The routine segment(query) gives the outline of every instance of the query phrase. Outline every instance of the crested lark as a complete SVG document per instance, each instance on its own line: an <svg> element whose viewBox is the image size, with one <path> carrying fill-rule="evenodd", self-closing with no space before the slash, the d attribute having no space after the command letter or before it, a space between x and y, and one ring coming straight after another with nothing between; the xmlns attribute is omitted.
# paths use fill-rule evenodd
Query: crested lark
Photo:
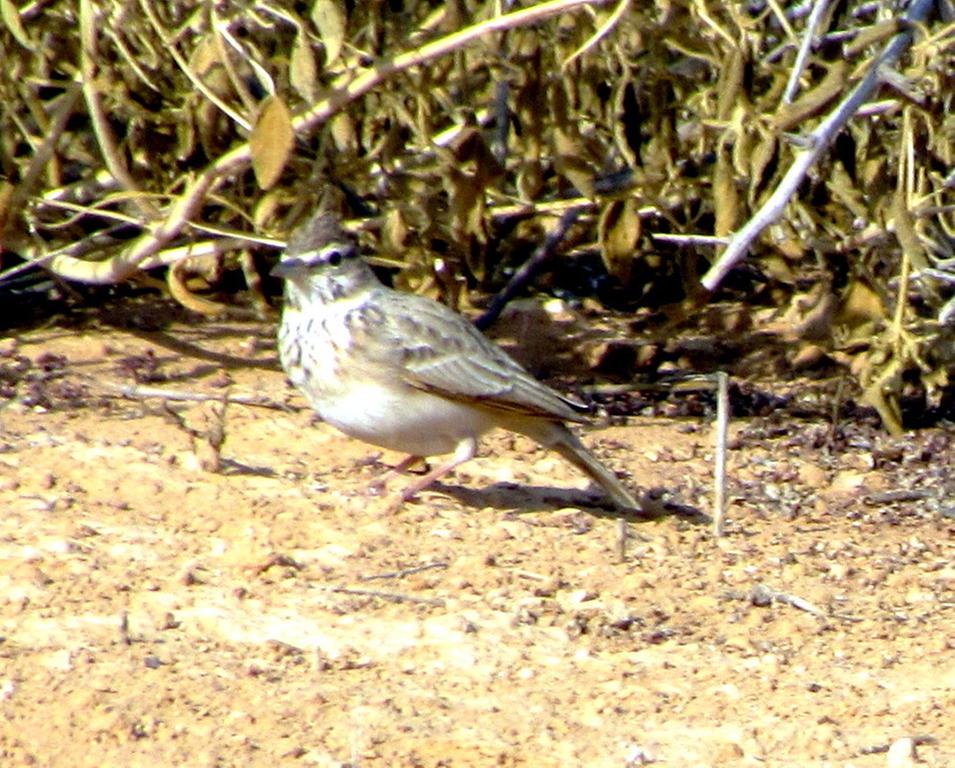
<svg viewBox="0 0 955 768"><path fill-rule="evenodd" d="M401 466L409 466L412 458L451 454L449 458L403 489L396 507L476 454L478 437L497 426L521 434L558 453L598 483L618 508L637 509L639 504L614 475L597 460L563 422L584 422L584 407L541 384L465 319L444 305L425 297L386 288L360 257L357 246L331 214L320 212L291 234L285 254L271 273L286 279L285 300L279 332L280 361L292 382L304 393L322 418L349 436L411 456Z"/></svg>

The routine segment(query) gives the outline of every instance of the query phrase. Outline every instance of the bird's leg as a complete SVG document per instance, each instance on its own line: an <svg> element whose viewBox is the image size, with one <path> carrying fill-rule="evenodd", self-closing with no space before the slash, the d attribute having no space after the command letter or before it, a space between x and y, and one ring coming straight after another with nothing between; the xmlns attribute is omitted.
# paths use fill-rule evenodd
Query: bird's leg
<svg viewBox="0 0 955 768"><path fill-rule="evenodd" d="M380 494L392 478L398 475L403 474L411 467L420 462L424 463L427 470L427 463L423 457L411 454L404 458L396 465L387 469L377 478L369 484L369 490L374 495Z"/></svg>
<svg viewBox="0 0 955 768"><path fill-rule="evenodd" d="M476 455L477 447L477 440L473 437L469 437L462 440L457 446L451 457L436 467L412 482L401 491L389 507L389 511L394 512L407 501L461 464L471 459Z"/></svg>

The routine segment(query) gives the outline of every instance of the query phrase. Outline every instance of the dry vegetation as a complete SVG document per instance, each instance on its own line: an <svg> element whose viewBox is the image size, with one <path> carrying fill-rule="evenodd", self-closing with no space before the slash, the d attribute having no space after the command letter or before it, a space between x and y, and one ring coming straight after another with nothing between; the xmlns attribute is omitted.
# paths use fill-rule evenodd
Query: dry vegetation
<svg viewBox="0 0 955 768"><path fill-rule="evenodd" d="M552 272L539 264L560 251L558 276L542 285L598 296L619 309L663 308L668 322L696 321L700 305L743 300L744 308L725 308L711 332L765 331L792 344L789 363L846 369L892 432L902 428L902 399L945 408L952 357L952 170L955 151L952 6L949 0L912 2L907 9L888 2L808 4L672 2L658 5L557 0L503 13L494 2L316 3L95 3L88 1L3 4L0 217L5 266L17 269L16 254L68 280L111 284L160 267L173 297L199 312L220 313L237 298L212 299L237 269L263 307L253 234L282 233L332 187L349 213L361 220L377 256L402 267L398 282L457 302L468 288L496 289L518 270L549 233L555 235L527 272ZM767 202L776 205L754 225L750 217ZM728 269L749 252L749 261L724 282ZM735 232L724 261L715 260Z"/></svg>
<svg viewBox="0 0 955 768"><path fill-rule="evenodd" d="M0 348L0 764L51 765L595 766L810 765L868 768L954 765L953 536L951 419L955 264L955 30L952 0L844 3L554 0L550 2L156 2L152 0L0 0L0 324L15 330ZM382 518L367 487L380 469L366 448L319 423L284 384L273 353L275 283L261 278L287 231L320 201L340 208L396 284L493 317L508 298L534 291L566 299L502 317L494 332L519 339L532 369L601 380L586 392L612 416L639 416L587 437L603 460L684 513L710 508L709 393L635 393L633 379L724 368L748 382L733 389L734 411L758 416L732 425L727 535L716 542L691 514L634 522L626 559L613 553L617 519L596 509L569 467L515 438L491 438L483 455L398 515ZM119 396L132 383L210 402ZM90 307L78 322L26 327L58 310Z"/></svg>
<svg viewBox="0 0 955 768"><path fill-rule="evenodd" d="M669 323L696 322L699 306L725 300L745 302L710 314L720 335L754 329L790 343L789 362L806 368L842 366L893 432L902 428L902 399L945 407L952 356L952 170L955 145L952 3L823 3L811 17L809 4L671 2L660 5L555 0L502 14L494 2L315 3L96 3L86 2L4 3L0 48L5 70L0 85L0 228L7 281L20 272L17 255L71 281L114 284L159 267L173 296L193 309L214 314L238 303L226 278L240 270L255 302L264 307L255 253L269 254L247 237L284 231L332 187L348 213L360 219L378 257L402 267L398 282L457 302L473 288L497 289L522 266L550 232L554 236L527 271L557 275L539 285L582 295L594 292L613 307L663 309ZM754 226L750 216L773 199L778 204ZM729 259L717 262L724 239L736 233ZM749 260L726 282L723 275L748 252Z"/></svg>

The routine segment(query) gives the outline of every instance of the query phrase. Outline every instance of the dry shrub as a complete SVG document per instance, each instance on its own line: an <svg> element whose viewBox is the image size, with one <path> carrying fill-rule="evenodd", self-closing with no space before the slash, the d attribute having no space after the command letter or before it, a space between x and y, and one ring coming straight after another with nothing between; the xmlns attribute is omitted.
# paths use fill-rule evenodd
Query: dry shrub
<svg viewBox="0 0 955 768"><path fill-rule="evenodd" d="M218 312L223 306L199 295L238 268L255 283L254 234L283 234L327 193L365 223L363 234L378 256L403 265L399 283L435 293L499 286L569 208L583 212L562 243L564 255L600 255L617 305L668 304L690 310L713 298L699 287L699 278L720 252L699 235L723 237L738 231L768 198L805 147L799 142L837 107L887 44L905 34L906 50L897 67L883 71L877 95L839 131L770 225L762 228L722 298L744 299L757 327L773 321L784 336L820 346L852 371L891 429L899 429L898 398L913 380L934 398L945 389L952 363L953 123L953 31L950 2L911 4L923 20L913 26L891 2L828 4L800 66L795 66L811 6L678 0L656 4L570 0L526 5L521 18L499 14L499 1L360 3L326 0L300 4L52 1L21 6L4 3L0 35L0 175L0 245L68 279L110 284L161 266L173 296L199 311Z"/></svg>

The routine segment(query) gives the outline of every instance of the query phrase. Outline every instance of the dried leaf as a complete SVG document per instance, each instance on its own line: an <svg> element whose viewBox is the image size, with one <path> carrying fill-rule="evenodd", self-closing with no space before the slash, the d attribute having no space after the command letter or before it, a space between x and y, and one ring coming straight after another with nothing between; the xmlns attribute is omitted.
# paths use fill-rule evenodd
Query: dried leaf
<svg viewBox="0 0 955 768"><path fill-rule="evenodd" d="M884 40L897 34L903 27L902 19L893 18L878 22L860 30L856 36L846 44L843 54L846 59L851 59L863 52L870 46L878 44Z"/></svg>
<svg viewBox="0 0 955 768"><path fill-rule="evenodd" d="M715 216L714 232L717 237L725 236L734 231L739 219L739 197L736 184L731 152L724 143L720 148L715 166L713 184L713 201Z"/></svg>
<svg viewBox="0 0 955 768"><path fill-rule="evenodd" d="M291 123L291 115L283 100L276 96L270 96L263 103L250 138L253 169L260 187L264 190L269 189L279 180L294 146L294 133Z"/></svg>
<svg viewBox="0 0 955 768"><path fill-rule="evenodd" d="M848 63L839 60L831 63L825 77L816 87L807 92L794 103L781 105L773 119L775 124L779 130L789 130L804 120L820 112L833 100L845 93L848 76Z"/></svg>
<svg viewBox="0 0 955 768"><path fill-rule="evenodd" d="M283 202L283 196L280 190L273 190L260 196L253 210L252 219L256 229L262 231L268 231L270 223L274 220L277 214L281 209Z"/></svg>
<svg viewBox="0 0 955 768"><path fill-rule="evenodd" d="M473 175L477 184L484 189L502 176L503 170L491 151L482 133L474 128L465 128L449 147L453 155L457 168Z"/></svg>
<svg viewBox="0 0 955 768"><path fill-rule="evenodd" d="M860 280L854 280L848 287L844 295L839 314L839 322L851 327L886 319L886 310L878 294L866 283Z"/></svg>
<svg viewBox="0 0 955 768"><path fill-rule="evenodd" d="M385 214L381 229L381 241L382 249L387 253L397 254L404 250L409 233L408 228L399 209L393 208Z"/></svg>
<svg viewBox="0 0 955 768"><path fill-rule="evenodd" d="M625 285L629 281L642 227L639 215L639 207L636 199L630 198L626 200L616 200L608 204L601 215L598 228L602 259L608 273Z"/></svg>
<svg viewBox="0 0 955 768"><path fill-rule="evenodd" d="M524 148L524 157L538 161L541 148L544 143L543 133L544 123L548 116L546 110L541 108L548 96L542 80L540 62L541 54L535 37L532 48L525 45L526 50L521 57L522 62L526 62L521 71L523 81L516 90L514 97L514 113L521 127L519 138ZM524 37L524 42L532 39ZM520 43L520 38L514 43Z"/></svg>
<svg viewBox="0 0 955 768"><path fill-rule="evenodd" d="M585 158L583 145L570 135L559 129L554 130L554 165L557 171L565 178L584 196L593 197L594 193L594 172L590 165Z"/></svg>
<svg viewBox="0 0 955 768"><path fill-rule="evenodd" d="M889 385L891 379L897 375L901 379L896 370L890 370L881 377L873 381L869 386L864 389L861 400L876 409L886 430L893 436L899 436L903 434L902 416L897 397L893 389ZM893 363L893 368L898 368L898 365Z"/></svg>
<svg viewBox="0 0 955 768"><path fill-rule="evenodd" d="M338 152L350 154L354 155L358 152L359 144L354 122L350 115L346 111L341 111L334 115L330 120L328 124L328 128Z"/></svg>
<svg viewBox="0 0 955 768"><path fill-rule="evenodd" d="M728 120L737 106L742 88L744 71L744 60L742 52L738 47L734 47L728 59L721 68L719 80L717 86L717 119L723 121Z"/></svg>
<svg viewBox="0 0 955 768"><path fill-rule="evenodd" d="M17 212L12 209L12 202L14 198L16 188L8 181L0 181L0 249L3 249L3 234L11 217Z"/></svg>
<svg viewBox="0 0 955 768"><path fill-rule="evenodd" d="M787 340L829 341L833 336L833 319L836 312L838 300L826 282L815 283L807 292L793 294L786 309L778 321L765 325L770 332L778 333Z"/></svg>
<svg viewBox="0 0 955 768"><path fill-rule="evenodd" d="M482 242L486 239L483 223L485 206L483 190L473 175L460 172L457 168L450 167L446 175L446 184L448 189L451 214L455 232L457 236L474 235Z"/></svg>
<svg viewBox="0 0 955 768"><path fill-rule="evenodd" d="M211 85L206 76L210 71L223 68L220 56L220 50L216 43L215 36L211 34L207 34L197 40L189 58L190 69L207 85ZM221 95L217 89L217 95Z"/></svg>
<svg viewBox="0 0 955 768"><path fill-rule="evenodd" d="M18 8L11 0L0 0L0 15L8 30L20 45L31 52L35 50L35 46L27 34L22 22Z"/></svg>
<svg viewBox="0 0 955 768"><path fill-rule="evenodd" d="M167 284L171 295L184 306L193 311L210 317L219 316L225 313L228 309L228 305L218 303L192 293L186 285L186 268L185 259L173 264L166 274Z"/></svg>
<svg viewBox="0 0 955 768"><path fill-rule="evenodd" d="M552 130L552 161L555 169L581 194L588 197L594 197L596 176L594 158L606 156L606 145L593 143L588 145L579 122L573 118L578 109L577 104L581 89L579 82L572 78L561 82L553 83L549 90L551 105L551 115L555 124Z"/></svg>
<svg viewBox="0 0 955 768"><path fill-rule="evenodd" d="M734 112L732 123L732 167L737 177L744 178L748 176L750 160L757 137L751 127L752 115L747 107L740 105Z"/></svg>
<svg viewBox="0 0 955 768"><path fill-rule="evenodd" d="M544 187L544 177L540 162L535 159L529 159L520 164L517 174L516 184L521 200L526 201L533 201L537 199Z"/></svg>
<svg viewBox="0 0 955 768"><path fill-rule="evenodd" d="M313 102L317 97L318 90L317 75L317 67L315 59L307 34L300 30L296 36L291 52L289 78L291 84L306 102Z"/></svg>
<svg viewBox="0 0 955 768"><path fill-rule="evenodd" d="M640 108L636 95L636 89L632 80L628 80L622 87L618 87L616 102L616 118L613 125L613 134L617 147L630 166L634 167L640 164L640 154L642 119Z"/></svg>
<svg viewBox="0 0 955 768"><path fill-rule="evenodd" d="M869 212L864 193L855 186L842 164L836 164L831 169L827 185L834 199L847 208L855 218L865 220L869 218Z"/></svg>
<svg viewBox="0 0 955 768"><path fill-rule="evenodd" d="M749 200L750 204L755 205L764 189L767 189L778 164L778 141L776 136L767 131L756 144L750 158L749 176L751 181Z"/></svg>
<svg viewBox="0 0 955 768"><path fill-rule="evenodd" d="M344 5L338 0L316 0L311 10L311 19L315 25L325 49L326 59L326 66L333 64L339 57L345 38L347 17Z"/></svg>

